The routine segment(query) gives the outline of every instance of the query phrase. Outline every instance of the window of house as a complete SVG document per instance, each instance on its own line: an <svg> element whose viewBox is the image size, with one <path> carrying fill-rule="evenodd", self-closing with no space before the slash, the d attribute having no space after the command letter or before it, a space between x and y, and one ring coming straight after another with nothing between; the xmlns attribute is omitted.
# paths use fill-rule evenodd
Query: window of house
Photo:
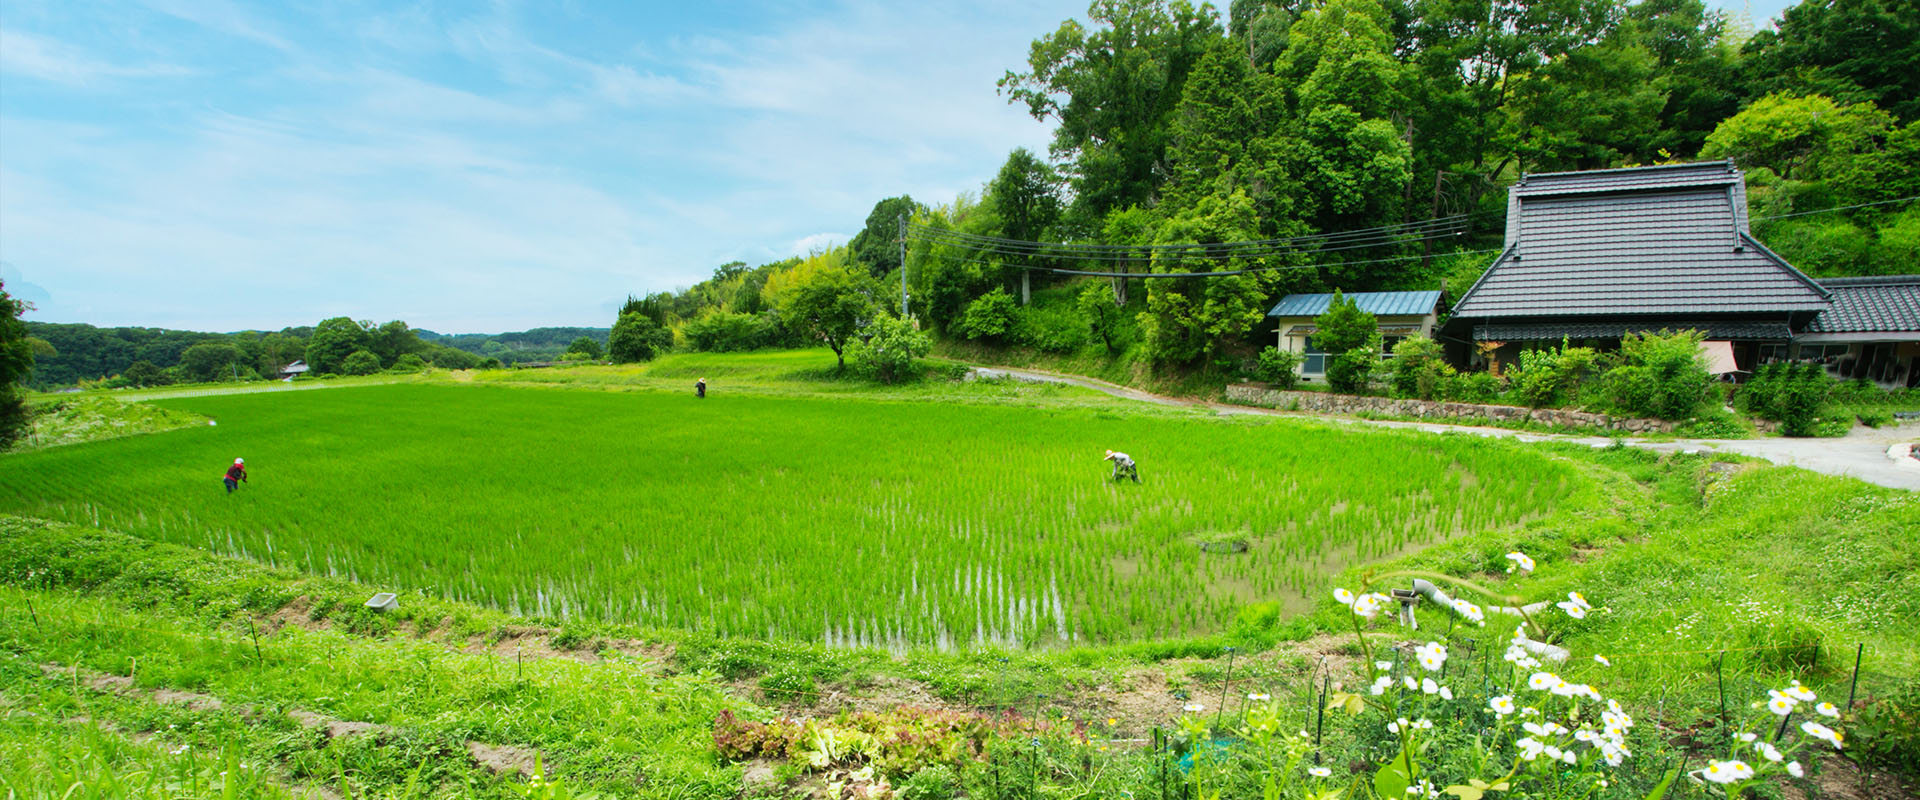
<svg viewBox="0 0 1920 800"><path fill-rule="evenodd" d="M1757 355L1759 362L1763 364L1785 361L1789 359L1789 351L1790 345L1784 344L1763 344L1758 346Z"/></svg>
<svg viewBox="0 0 1920 800"><path fill-rule="evenodd" d="M1830 363L1847 355L1850 349L1850 344L1804 344L1799 347L1798 360L1825 363Z"/></svg>
<svg viewBox="0 0 1920 800"><path fill-rule="evenodd" d="M1311 375L1320 375L1325 374L1326 358L1326 353L1315 344L1313 337L1309 336L1305 341L1302 352L1303 356L1302 374Z"/></svg>
<svg viewBox="0 0 1920 800"><path fill-rule="evenodd" d="M1382 351L1384 356L1392 356L1398 344L1406 338L1405 336L1387 336L1383 338L1383 344Z"/></svg>

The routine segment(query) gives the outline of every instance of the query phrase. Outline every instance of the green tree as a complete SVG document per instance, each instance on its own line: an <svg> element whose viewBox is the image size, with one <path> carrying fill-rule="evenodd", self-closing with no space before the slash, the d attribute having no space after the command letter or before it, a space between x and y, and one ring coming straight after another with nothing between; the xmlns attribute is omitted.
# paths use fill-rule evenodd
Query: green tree
<svg viewBox="0 0 1920 800"><path fill-rule="evenodd" d="M346 358L354 352L368 348L372 342L372 336L365 325L343 316L327 319L318 324L306 345L305 360L314 374L332 374L341 372Z"/></svg>
<svg viewBox="0 0 1920 800"><path fill-rule="evenodd" d="M0 281L0 450L9 447L26 433L29 417L25 402L18 387L27 380L34 367L34 350L28 335L28 328L21 318L30 307L28 303L13 296L5 290L4 283Z"/></svg>
<svg viewBox="0 0 1920 800"><path fill-rule="evenodd" d="M1337 391L1351 393L1363 392L1378 361L1381 339L1376 316L1360 309L1355 302L1336 289L1326 312L1315 318L1316 329L1312 337L1314 343L1328 355L1327 378L1330 386Z"/></svg>
<svg viewBox="0 0 1920 800"><path fill-rule="evenodd" d="M1095 0L1086 14L1095 27L1091 31L1075 20L1067 20L1054 32L1032 43L1026 73L1007 72L998 85L1011 102L1023 105L1036 120L1057 120L1051 154L1069 162L1075 203L1083 219L1098 220L1110 210L1148 203L1161 183L1169 137L1168 117L1174 113L1190 70L1222 32L1213 7L1179 0Z"/></svg>
<svg viewBox="0 0 1920 800"><path fill-rule="evenodd" d="M607 351L610 359L618 363L630 363L650 360L669 349L672 343L672 333L641 310L620 315L611 332Z"/></svg>
<svg viewBox="0 0 1920 800"><path fill-rule="evenodd" d="M188 348L182 353L179 366L192 382L208 382L232 379L235 365L239 362L241 355L238 348L230 344L218 343L202 343Z"/></svg>
<svg viewBox="0 0 1920 800"><path fill-rule="evenodd" d="M849 244L853 260L866 266L872 276L879 277L900 268L901 258L899 220L904 215L909 221L926 210L907 194L878 201L867 217L865 225ZM749 311L754 309L737 309Z"/></svg>
<svg viewBox="0 0 1920 800"><path fill-rule="evenodd" d="M986 190L985 203L999 220L1001 236L1018 241L1036 241L1045 239L1060 217L1060 203L1058 192L1059 178L1051 167L1024 148L1016 148L1010 155ZM1030 302L1032 270L1020 269L1021 304ZM1026 261L1044 260L1044 255L1034 254L1025 257Z"/></svg>
<svg viewBox="0 0 1920 800"><path fill-rule="evenodd" d="M575 339L569 346L566 352L584 354L588 360L598 360L602 354L601 348L597 341L590 337L581 336Z"/></svg>
<svg viewBox="0 0 1920 800"><path fill-rule="evenodd" d="M1775 93L1756 101L1740 113L1721 122L1708 137L1701 155L1708 158L1731 157L1748 168L1763 167L1787 179L1815 180L1844 167L1849 158L1878 150L1892 129L1892 118L1867 101L1841 107L1828 97L1817 95L1801 97Z"/></svg>
<svg viewBox="0 0 1920 800"><path fill-rule="evenodd" d="M1805 0L1786 8L1776 30L1761 30L1745 45L1743 69L1753 96L1782 92L1826 95L1848 104L1870 100L1907 123L1920 119L1920 35L1920 5L1911 0Z"/></svg>
<svg viewBox="0 0 1920 800"><path fill-rule="evenodd" d="M869 278L823 258L804 272L793 276L795 282L780 286L772 301L784 324L804 337L824 343L836 354L838 370L845 370L845 349L848 343L873 315L875 308Z"/></svg>
<svg viewBox="0 0 1920 800"><path fill-rule="evenodd" d="M384 368L393 366L401 356L423 352L426 348L425 343L420 340L416 332L403 321L393 320L369 331L368 348L378 356Z"/></svg>
<svg viewBox="0 0 1920 800"><path fill-rule="evenodd" d="M134 362L123 372L121 377L129 386L138 387L161 386L171 382L166 373L152 363L143 360Z"/></svg>
<svg viewBox="0 0 1920 800"><path fill-rule="evenodd" d="M856 374L884 383L894 383L910 375L914 359L924 356L930 349L930 341L926 334L918 330L909 322L882 311L849 345L847 357Z"/></svg>
<svg viewBox="0 0 1920 800"><path fill-rule="evenodd" d="M382 370L378 356L370 350L361 349L349 354L342 362L341 370L344 374L358 376L370 375Z"/></svg>
<svg viewBox="0 0 1920 800"><path fill-rule="evenodd" d="M1257 273L1201 278L1169 278L1156 276L1235 270L1259 265L1254 261L1238 257L1224 259L1206 258L1212 245L1252 239L1257 220L1252 201L1244 192L1236 191L1227 196L1208 195L1159 226L1159 244L1165 248L1153 252L1153 276L1147 280L1147 309L1136 317L1151 356L1158 361L1182 365L1215 353L1222 345L1239 339L1264 317L1266 292Z"/></svg>
<svg viewBox="0 0 1920 800"><path fill-rule="evenodd" d="M398 358L389 371L404 373L416 373L427 369L427 363L419 354L409 353Z"/></svg>
<svg viewBox="0 0 1920 800"><path fill-rule="evenodd" d="M1100 339L1106 352L1110 354L1117 351L1125 320L1125 316L1110 287L1094 280L1085 285L1076 296L1076 306L1092 334Z"/></svg>

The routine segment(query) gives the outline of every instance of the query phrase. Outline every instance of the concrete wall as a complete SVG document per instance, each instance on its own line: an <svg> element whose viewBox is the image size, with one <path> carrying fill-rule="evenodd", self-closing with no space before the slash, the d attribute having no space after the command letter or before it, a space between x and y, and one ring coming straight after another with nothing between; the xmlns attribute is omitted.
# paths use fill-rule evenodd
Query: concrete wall
<svg viewBox="0 0 1920 800"><path fill-rule="evenodd" d="M1277 390L1261 383L1226 386L1225 401L1236 404L1330 414L1354 414L1365 412L1401 417L1443 420L1484 420L1496 422L1527 421L1550 426L1596 428L1630 433L1671 432L1677 423L1654 419L1622 418L1582 411L1558 409L1530 409L1519 407Z"/></svg>

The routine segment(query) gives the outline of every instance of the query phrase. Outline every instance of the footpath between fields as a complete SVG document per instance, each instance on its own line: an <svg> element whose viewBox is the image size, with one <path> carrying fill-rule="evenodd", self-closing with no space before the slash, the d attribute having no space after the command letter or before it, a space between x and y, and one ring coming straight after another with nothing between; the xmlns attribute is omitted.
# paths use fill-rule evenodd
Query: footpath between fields
<svg viewBox="0 0 1920 800"><path fill-rule="evenodd" d="M1855 478L1884 487L1920 491L1920 461L1888 457L1889 448L1920 435L1920 424L1905 422L1878 429L1858 427L1842 438L1774 438L1739 440L1713 440L1691 439L1651 440L1621 438L1626 445L1664 453L1709 451L1731 453L1830 475ZM1222 416L1249 415L1317 418L1347 424L1515 439L1526 442L1559 441L1598 447L1612 446L1615 438L1541 433L1500 428L1443 423L1395 421L1269 409L1158 395L1086 377L1026 369L975 367L974 374L982 378L1004 378L1021 381L1066 384L1098 391L1115 397L1166 406L1182 406L1208 410Z"/></svg>

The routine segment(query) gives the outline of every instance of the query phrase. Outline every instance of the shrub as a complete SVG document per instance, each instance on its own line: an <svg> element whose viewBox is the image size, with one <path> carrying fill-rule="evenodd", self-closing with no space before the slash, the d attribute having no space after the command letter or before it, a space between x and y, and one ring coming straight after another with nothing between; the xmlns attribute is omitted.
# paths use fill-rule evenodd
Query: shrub
<svg viewBox="0 0 1920 800"><path fill-rule="evenodd" d="M1891 412L1880 409L1866 410L1858 412L1857 417L1860 423L1870 428L1876 429L1892 423L1893 419Z"/></svg>
<svg viewBox="0 0 1920 800"><path fill-rule="evenodd" d="M1444 383L1443 394L1448 401L1483 404L1496 402L1503 390L1503 382L1500 378L1489 372L1460 373Z"/></svg>
<svg viewBox="0 0 1920 800"><path fill-rule="evenodd" d="M771 343L771 327L767 319L759 315L714 310L686 324L680 330L693 350L708 352L732 352L752 350L767 346Z"/></svg>
<svg viewBox="0 0 1920 800"><path fill-rule="evenodd" d="M1402 341L1395 349L1390 365L1392 387L1398 396L1432 400L1442 396L1446 384L1457 372L1444 361L1443 347L1437 341L1425 336L1413 336Z"/></svg>
<svg viewBox="0 0 1920 800"><path fill-rule="evenodd" d="M424 370L428 367L426 361L416 354L409 353L399 357L390 371L398 373L416 373Z"/></svg>
<svg viewBox="0 0 1920 800"><path fill-rule="evenodd" d="M1834 383L1819 363L1771 364L1762 368L1737 398L1743 408L1754 415L1781 423L1781 432L1788 436L1811 436L1820 434L1819 427L1828 410Z"/></svg>
<svg viewBox="0 0 1920 800"><path fill-rule="evenodd" d="M1300 354L1270 346L1261 350L1257 356L1255 372L1261 380L1282 389L1292 389L1297 383L1299 378L1297 371L1303 359Z"/></svg>
<svg viewBox="0 0 1920 800"><path fill-rule="evenodd" d="M1078 350L1087 343L1090 330L1086 319L1073 307L1046 307L1031 306L1018 309L1013 318L1011 339L1044 352L1070 353Z"/></svg>
<svg viewBox="0 0 1920 800"><path fill-rule="evenodd" d="M943 764L935 764L921 769L899 787L899 797L903 800L945 800L959 795L959 779L951 767Z"/></svg>
<svg viewBox="0 0 1920 800"><path fill-rule="evenodd" d="M912 324L884 312L876 316L863 333L849 344L847 358L856 374L885 383L892 383L904 378L909 374L914 359L925 355L930 350L931 342L926 334L914 328Z"/></svg>
<svg viewBox="0 0 1920 800"><path fill-rule="evenodd" d="M1008 333L1012 328L1017 307L1012 297L1003 288L996 288L967 304L957 324L957 331L963 337L970 340L985 340L997 343L1004 342Z"/></svg>
<svg viewBox="0 0 1920 800"><path fill-rule="evenodd" d="M370 351L365 349L355 351L346 357L341 366L342 372L347 375L370 375L380 371L381 367L378 357Z"/></svg>
<svg viewBox="0 0 1920 800"><path fill-rule="evenodd" d="M1630 415L1675 420L1690 418L1706 401L1713 379L1700 352L1701 332L1689 330L1656 334L1629 334L1622 339L1619 364L1602 376L1603 390L1608 403L1616 410Z"/></svg>
<svg viewBox="0 0 1920 800"><path fill-rule="evenodd" d="M1591 348L1573 347L1564 338L1561 347L1522 351L1516 366L1509 371L1514 399L1521 404L1534 408L1563 407L1576 404L1580 382L1597 361L1598 353Z"/></svg>
<svg viewBox="0 0 1920 800"><path fill-rule="evenodd" d="M430 361L435 366L447 369L471 369L476 367L482 362L480 357L468 352L449 347L440 347L432 355Z"/></svg>
<svg viewBox="0 0 1920 800"><path fill-rule="evenodd" d="M1858 711L1848 735L1859 743L1860 750L1866 758L1881 765L1913 774L1920 773L1920 682L1909 681L1902 684L1890 694L1871 701Z"/></svg>
<svg viewBox="0 0 1920 800"><path fill-rule="evenodd" d="M478 363L477 368L482 369L496 370L503 368L503 364L500 359L493 357L488 357L483 359Z"/></svg>
<svg viewBox="0 0 1920 800"><path fill-rule="evenodd" d="M1328 357L1326 374L1329 385L1335 391L1358 394L1365 392L1370 382L1373 372L1379 365L1379 338L1376 333L1371 343Z"/></svg>

